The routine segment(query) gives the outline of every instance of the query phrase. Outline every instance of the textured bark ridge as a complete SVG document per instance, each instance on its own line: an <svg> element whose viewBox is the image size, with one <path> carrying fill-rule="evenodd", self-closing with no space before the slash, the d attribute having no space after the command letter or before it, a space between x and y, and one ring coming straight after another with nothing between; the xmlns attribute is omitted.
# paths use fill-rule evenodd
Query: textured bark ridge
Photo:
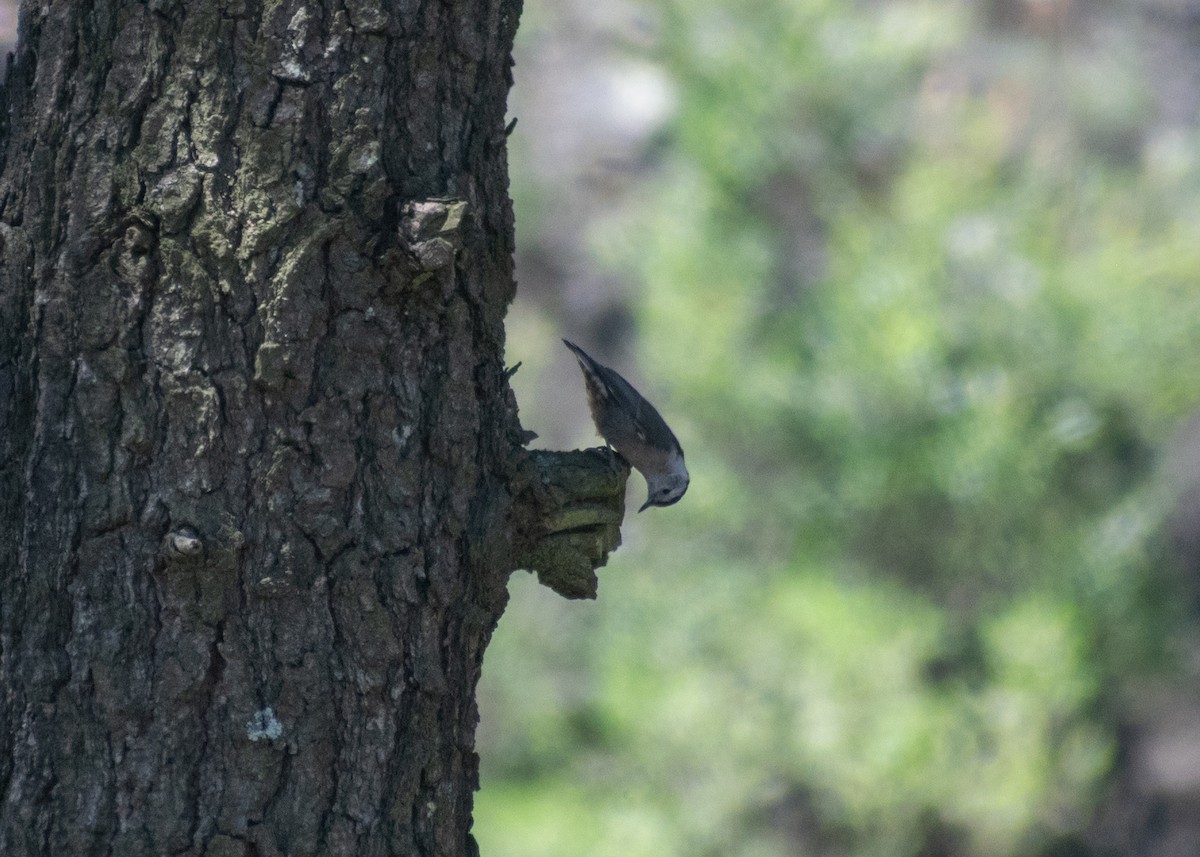
<svg viewBox="0 0 1200 857"><path fill-rule="evenodd" d="M512 216L506 196L504 109L519 0L396 3L228 0L24 4L21 44L0 107L0 710L0 855L455 855L476 853L468 831L476 777L474 692L484 648L504 605L506 573L522 561L513 503L530 465L502 362L504 310L512 297Z"/></svg>

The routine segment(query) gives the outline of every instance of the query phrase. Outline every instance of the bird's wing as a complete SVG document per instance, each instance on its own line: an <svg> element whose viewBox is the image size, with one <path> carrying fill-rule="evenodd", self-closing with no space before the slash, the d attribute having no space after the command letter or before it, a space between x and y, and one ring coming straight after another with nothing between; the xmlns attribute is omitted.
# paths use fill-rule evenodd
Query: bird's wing
<svg viewBox="0 0 1200 857"><path fill-rule="evenodd" d="M644 443L655 438L655 447L668 442L674 449L683 452L674 434L656 409L627 381L617 372L607 367L598 366L600 378L616 404L632 416L636 432Z"/></svg>
<svg viewBox="0 0 1200 857"><path fill-rule="evenodd" d="M655 408L627 381L616 371L597 362L579 347L564 338L563 343L575 354L585 373L594 379L597 393L612 401L611 406L629 415L641 440L647 443L651 437L667 443L682 454L681 446L672 431Z"/></svg>

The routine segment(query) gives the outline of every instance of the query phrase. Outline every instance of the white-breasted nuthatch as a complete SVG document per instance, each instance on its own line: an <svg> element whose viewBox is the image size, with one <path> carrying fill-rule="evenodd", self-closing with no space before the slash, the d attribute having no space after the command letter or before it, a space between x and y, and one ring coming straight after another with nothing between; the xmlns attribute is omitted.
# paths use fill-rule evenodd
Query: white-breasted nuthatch
<svg viewBox="0 0 1200 857"><path fill-rule="evenodd" d="M564 339L564 343L576 356L583 373L589 407L597 430L604 440L645 477L649 496L638 512L652 506L669 506L679 501L688 489L690 478L684 462L684 453L676 437L656 409L617 372L597 362L576 345Z"/></svg>

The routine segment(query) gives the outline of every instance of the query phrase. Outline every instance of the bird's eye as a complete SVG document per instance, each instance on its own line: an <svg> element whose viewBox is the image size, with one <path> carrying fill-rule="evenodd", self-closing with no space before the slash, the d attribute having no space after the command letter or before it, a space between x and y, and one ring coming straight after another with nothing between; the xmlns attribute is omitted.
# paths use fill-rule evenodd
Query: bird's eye
<svg viewBox="0 0 1200 857"><path fill-rule="evenodd" d="M669 494L670 490L669 488L663 488L660 493L664 495L665 495Z"/></svg>

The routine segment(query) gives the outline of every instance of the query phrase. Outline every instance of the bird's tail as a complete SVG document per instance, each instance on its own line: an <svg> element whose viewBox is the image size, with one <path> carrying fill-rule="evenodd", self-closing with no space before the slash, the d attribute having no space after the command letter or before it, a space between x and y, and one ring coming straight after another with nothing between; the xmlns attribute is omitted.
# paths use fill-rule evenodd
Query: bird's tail
<svg viewBox="0 0 1200 857"><path fill-rule="evenodd" d="M575 355L583 368L588 372L593 374L597 373L598 365L585 351L578 346L564 338L562 341Z"/></svg>

